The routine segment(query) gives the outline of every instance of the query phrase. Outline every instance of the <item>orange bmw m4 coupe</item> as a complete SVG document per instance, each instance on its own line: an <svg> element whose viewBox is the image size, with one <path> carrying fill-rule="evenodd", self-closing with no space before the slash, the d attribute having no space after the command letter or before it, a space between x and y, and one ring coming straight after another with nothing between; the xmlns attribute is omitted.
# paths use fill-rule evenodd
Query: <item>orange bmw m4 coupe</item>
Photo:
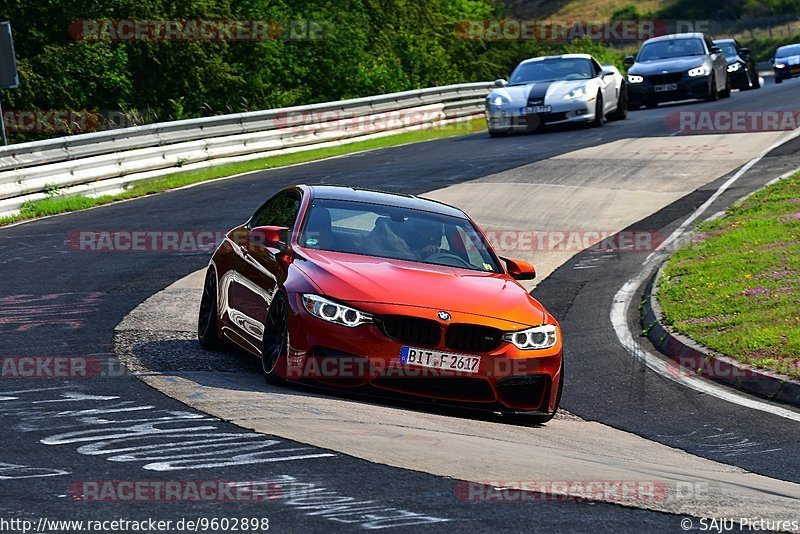
<svg viewBox="0 0 800 534"><path fill-rule="evenodd" d="M483 232L465 213L454 207L415 196L335 186L298 185L280 191L261 206L245 224L231 230L211 258L204 285L198 324L199 343L210 350L231 343L261 358L263 372L270 383L298 382L327 387L349 388L410 399L428 400L517 416L538 424L551 420L559 406L564 376L561 329L553 316L518 281L534 278L534 268L526 262L498 257Z"/></svg>

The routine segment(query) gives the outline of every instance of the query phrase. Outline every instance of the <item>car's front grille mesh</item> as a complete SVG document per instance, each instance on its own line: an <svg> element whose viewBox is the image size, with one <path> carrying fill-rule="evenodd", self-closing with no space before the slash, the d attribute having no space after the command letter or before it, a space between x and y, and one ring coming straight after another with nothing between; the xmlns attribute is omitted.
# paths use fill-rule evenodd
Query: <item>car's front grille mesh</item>
<svg viewBox="0 0 800 534"><path fill-rule="evenodd" d="M484 326L468 324L453 324L447 327L446 336L446 345L449 349L479 352L487 352L496 349L502 341L503 332L497 329Z"/></svg>
<svg viewBox="0 0 800 534"><path fill-rule="evenodd" d="M675 83L679 82L683 75L682 71L677 73L670 73L651 75L646 77L648 82L654 85L659 85Z"/></svg>
<svg viewBox="0 0 800 534"><path fill-rule="evenodd" d="M386 335L390 337L404 342L413 343L424 345L437 345L441 338L441 325L435 321L427 319L396 315L386 315L379 319L379 324Z"/></svg>
<svg viewBox="0 0 800 534"><path fill-rule="evenodd" d="M446 328L445 339L445 345L448 349L473 352L488 352L496 349L502 342L503 331L490 327L479 325L458 323L445 326L434 320L409 316L393 315L386 315L376 319L379 326L388 337L407 343L431 346L439 345L443 328Z"/></svg>

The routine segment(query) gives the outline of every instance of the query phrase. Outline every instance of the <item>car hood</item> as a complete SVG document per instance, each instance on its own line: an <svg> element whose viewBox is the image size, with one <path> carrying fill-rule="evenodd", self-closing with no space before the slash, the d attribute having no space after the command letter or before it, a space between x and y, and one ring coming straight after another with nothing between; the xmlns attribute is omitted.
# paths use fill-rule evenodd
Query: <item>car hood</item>
<svg viewBox="0 0 800 534"><path fill-rule="evenodd" d="M628 71L629 74L644 75L660 74L666 72L671 73L688 70L708 63L706 56L693 56L684 58L675 58L635 63Z"/></svg>
<svg viewBox="0 0 800 534"><path fill-rule="evenodd" d="M488 97L491 98L496 95L500 95L509 100L511 104L525 106L530 97L538 97L547 100L553 98L557 98L565 95L575 88L593 83L592 80L584 79L580 80L575 80L533 83L522 85L509 86L493 90Z"/></svg>
<svg viewBox="0 0 800 534"><path fill-rule="evenodd" d="M505 274L487 273L457 268L343 253L302 249L295 264L327 297L351 303L361 302L419 307L484 316L531 326L543 324L545 316L544 308L520 285Z"/></svg>

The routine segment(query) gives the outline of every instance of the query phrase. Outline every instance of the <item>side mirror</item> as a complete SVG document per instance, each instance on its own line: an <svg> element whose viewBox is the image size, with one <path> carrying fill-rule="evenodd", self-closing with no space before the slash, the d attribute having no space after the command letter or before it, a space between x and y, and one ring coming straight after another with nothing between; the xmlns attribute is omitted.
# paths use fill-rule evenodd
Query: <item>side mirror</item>
<svg viewBox="0 0 800 534"><path fill-rule="evenodd" d="M775 60L774 58L770 58L769 62L774 65L775 64Z"/></svg>
<svg viewBox="0 0 800 534"><path fill-rule="evenodd" d="M720 47L716 46L712 46L710 49L710 53L713 54L718 54L722 53L722 49Z"/></svg>
<svg viewBox="0 0 800 534"><path fill-rule="evenodd" d="M599 75L601 79L602 78L603 79L608 76L612 76L614 75L614 71L610 70L602 70Z"/></svg>
<svg viewBox="0 0 800 534"><path fill-rule="evenodd" d="M497 87L506 87L508 84L507 80L503 79L498 79L494 81L494 86Z"/></svg>
<svg viewBox="0 0 800 534"><path fill-rule="evenodd" d="M530 263L520 260L505 258L500 258L506 263L506 267L509 275L516 280L533 280L536 276L536 272L534 268Z"/></svg>
<svg viewBox="0 0 800 534"><path fill-rule="evenodd" d="M623 65L628 68L632 66L635 62L635 58L632 56L626 56L623 60Z"/></svg>
<svg viewBox="0 0 800 534"><path fill-rule="evenodd" d="M263 226L250 229L246 247L248 252L255 252L262 250L274 249L279 253L283 253L287 251L288 228L275 226Z"/></svg>
<svg viewBox="0 0 800 534"><path fill-rule="evenodd" d="M743 47L739 49L740 56L741 54L743 58L745 58L751 54L751 50L750 49L746 47Z"/></svg>

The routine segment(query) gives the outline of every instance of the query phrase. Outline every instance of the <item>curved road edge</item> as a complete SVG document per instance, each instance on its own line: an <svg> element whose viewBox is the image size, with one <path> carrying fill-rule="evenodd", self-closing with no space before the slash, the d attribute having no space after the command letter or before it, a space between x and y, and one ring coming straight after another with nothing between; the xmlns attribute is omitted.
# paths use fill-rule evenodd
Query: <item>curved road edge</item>
<svg viewBox="0 0 800 534"><path fill-rule="evenodd" d="M614 295L610 316L614 332L621 345L635 358L645 362L650 369L667 378L703 393L710 394L722 399L800 422L800 414L753 398L739 397L731 387L771 400L775 400L797 407L800 384L783 381L779 376L734 364L732 359L713 355L685 336L677 336L661 325L658 318L662 315L653 297L661 270L671 255L669 251L678 248L691 234L693 225L713 206L723 211L730 205L743 200L757 191L797 172L796 168L766 182L742 195L731 196L731 191L738 181L750 172L764 159L794 144L800 139L800 129L793 131L762 151L720 184L718 188L698 207L645 259L638 273L627 281ZM669 361L641 346L633 332L642 325L645 329L644 334L658 351L667 356ZM643 306L637 322L631 321L632 304L638 300ZM703 373L685 372L684 367L691 369L706 369Z"/></svg>
<svg viewBox="0 0 800 534"><path fill-rule="evenodd" d="M658 287L665 263L663 264L646 288L641 310L642 325L647 336L658 349L676 364L670 369L675 373L706 378L766 399L800 408L800 382L785 376L748 365L721 354L715 353L688 337L677 332L660 321L663 314L657 299Z"/></svg>

